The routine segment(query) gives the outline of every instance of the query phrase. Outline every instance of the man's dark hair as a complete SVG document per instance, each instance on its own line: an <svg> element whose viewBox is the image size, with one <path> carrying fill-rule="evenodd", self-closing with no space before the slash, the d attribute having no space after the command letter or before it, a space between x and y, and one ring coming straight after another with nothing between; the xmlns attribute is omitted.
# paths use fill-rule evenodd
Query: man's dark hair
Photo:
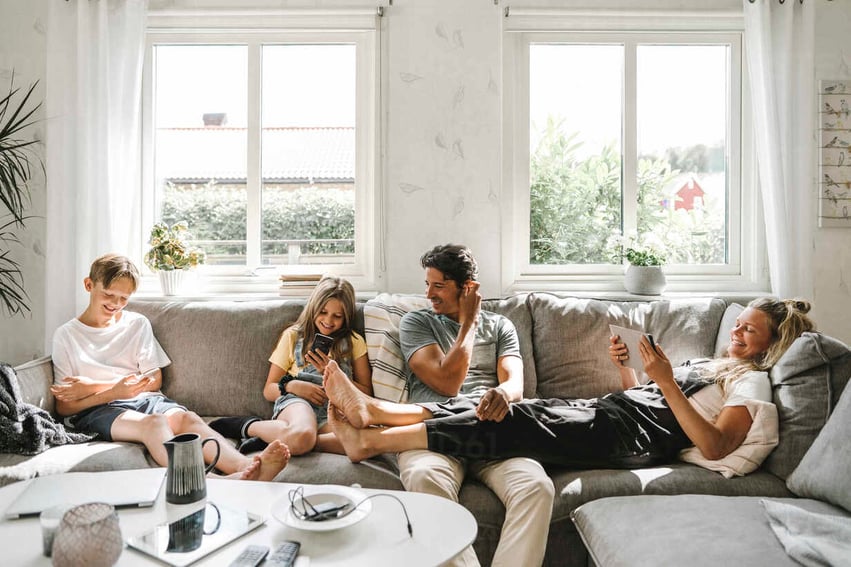
<svg viewBox="0 0 851 567"><path fill-rule="evenodd" d="M423 268L433 268L442 272L445 278L455 281L459 288L463 287L466 282L470 280L476 281L478 277L478 265L470 249L463 245L447 244L437 246L424 254L420 260Z"/></svg>

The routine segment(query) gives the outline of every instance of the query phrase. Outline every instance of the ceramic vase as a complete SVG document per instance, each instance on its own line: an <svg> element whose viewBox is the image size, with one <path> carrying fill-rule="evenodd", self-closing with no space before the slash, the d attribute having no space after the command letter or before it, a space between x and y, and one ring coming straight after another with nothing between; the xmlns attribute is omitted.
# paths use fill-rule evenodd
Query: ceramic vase
<svg viewBox="0 0 851 567"><path fill-rule="evenodd" d="M665 288L666 284L666 278L660 266L636 266L630 264L627 268L624 279L624 286L627 291L633 294L642 295L660 295Z"/></svg>
<svg viewBox="0 0 851 567"><path fill-rule="evenodd" d="M183 287L185 276L185 270L179 269L174 270L162 270L158 271L160 284L163 295L168 296L178 295Z"/></svg>
<svg viewBox="0 0 851 567"><path fill-rule="evenodd" d="M55 536L52 549L52 559L54 567L109 567L116 563L123 550L123 542L118 517L113 506L106 503L87 503L70 508L63 516Z"/></svg>

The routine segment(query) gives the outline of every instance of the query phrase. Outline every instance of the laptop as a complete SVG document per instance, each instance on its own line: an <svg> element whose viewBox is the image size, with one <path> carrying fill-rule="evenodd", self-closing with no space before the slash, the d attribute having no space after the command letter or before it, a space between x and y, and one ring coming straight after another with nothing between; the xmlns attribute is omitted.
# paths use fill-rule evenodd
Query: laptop
<svg viewBox="0 0 851 567"><path fill-rule="evenodd" d="M151 468L145 469L96 472L75 472L35 477L4 512L7 519L40 514L43 510L59 504L75 505L90 502L105 502L118 507L149 507L154 504L162 487L166 472L166 468Z"/></svg>

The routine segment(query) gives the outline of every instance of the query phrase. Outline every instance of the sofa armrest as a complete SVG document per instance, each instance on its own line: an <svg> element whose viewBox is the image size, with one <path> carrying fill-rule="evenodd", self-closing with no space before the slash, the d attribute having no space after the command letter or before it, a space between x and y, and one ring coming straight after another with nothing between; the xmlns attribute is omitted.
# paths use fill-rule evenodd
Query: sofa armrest
<svg viewBox="0 0 851 567"><path fill-rule="evenodd" d="M50 387L53 383L53 368L51 356L46 356L20 365L14 368L16 373L23 401L54 413L55 405L54 397L50 391Z"/></svg>

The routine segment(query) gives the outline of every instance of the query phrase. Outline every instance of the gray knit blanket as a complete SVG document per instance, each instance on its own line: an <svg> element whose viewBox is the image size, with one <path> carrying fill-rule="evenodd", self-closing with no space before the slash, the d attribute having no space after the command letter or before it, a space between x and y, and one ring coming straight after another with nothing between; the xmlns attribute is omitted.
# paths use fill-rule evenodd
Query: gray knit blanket
<svg viewBox="0 0 851 567"><path fill-rule="evenodd" d="M23 402L16 374L13 368L7 364L0 362L0 452L33 455L40 453L53 446L86 442L94 437L88 434L68 432L62 424L55 421L48 411L33 405Z"/></svg>

